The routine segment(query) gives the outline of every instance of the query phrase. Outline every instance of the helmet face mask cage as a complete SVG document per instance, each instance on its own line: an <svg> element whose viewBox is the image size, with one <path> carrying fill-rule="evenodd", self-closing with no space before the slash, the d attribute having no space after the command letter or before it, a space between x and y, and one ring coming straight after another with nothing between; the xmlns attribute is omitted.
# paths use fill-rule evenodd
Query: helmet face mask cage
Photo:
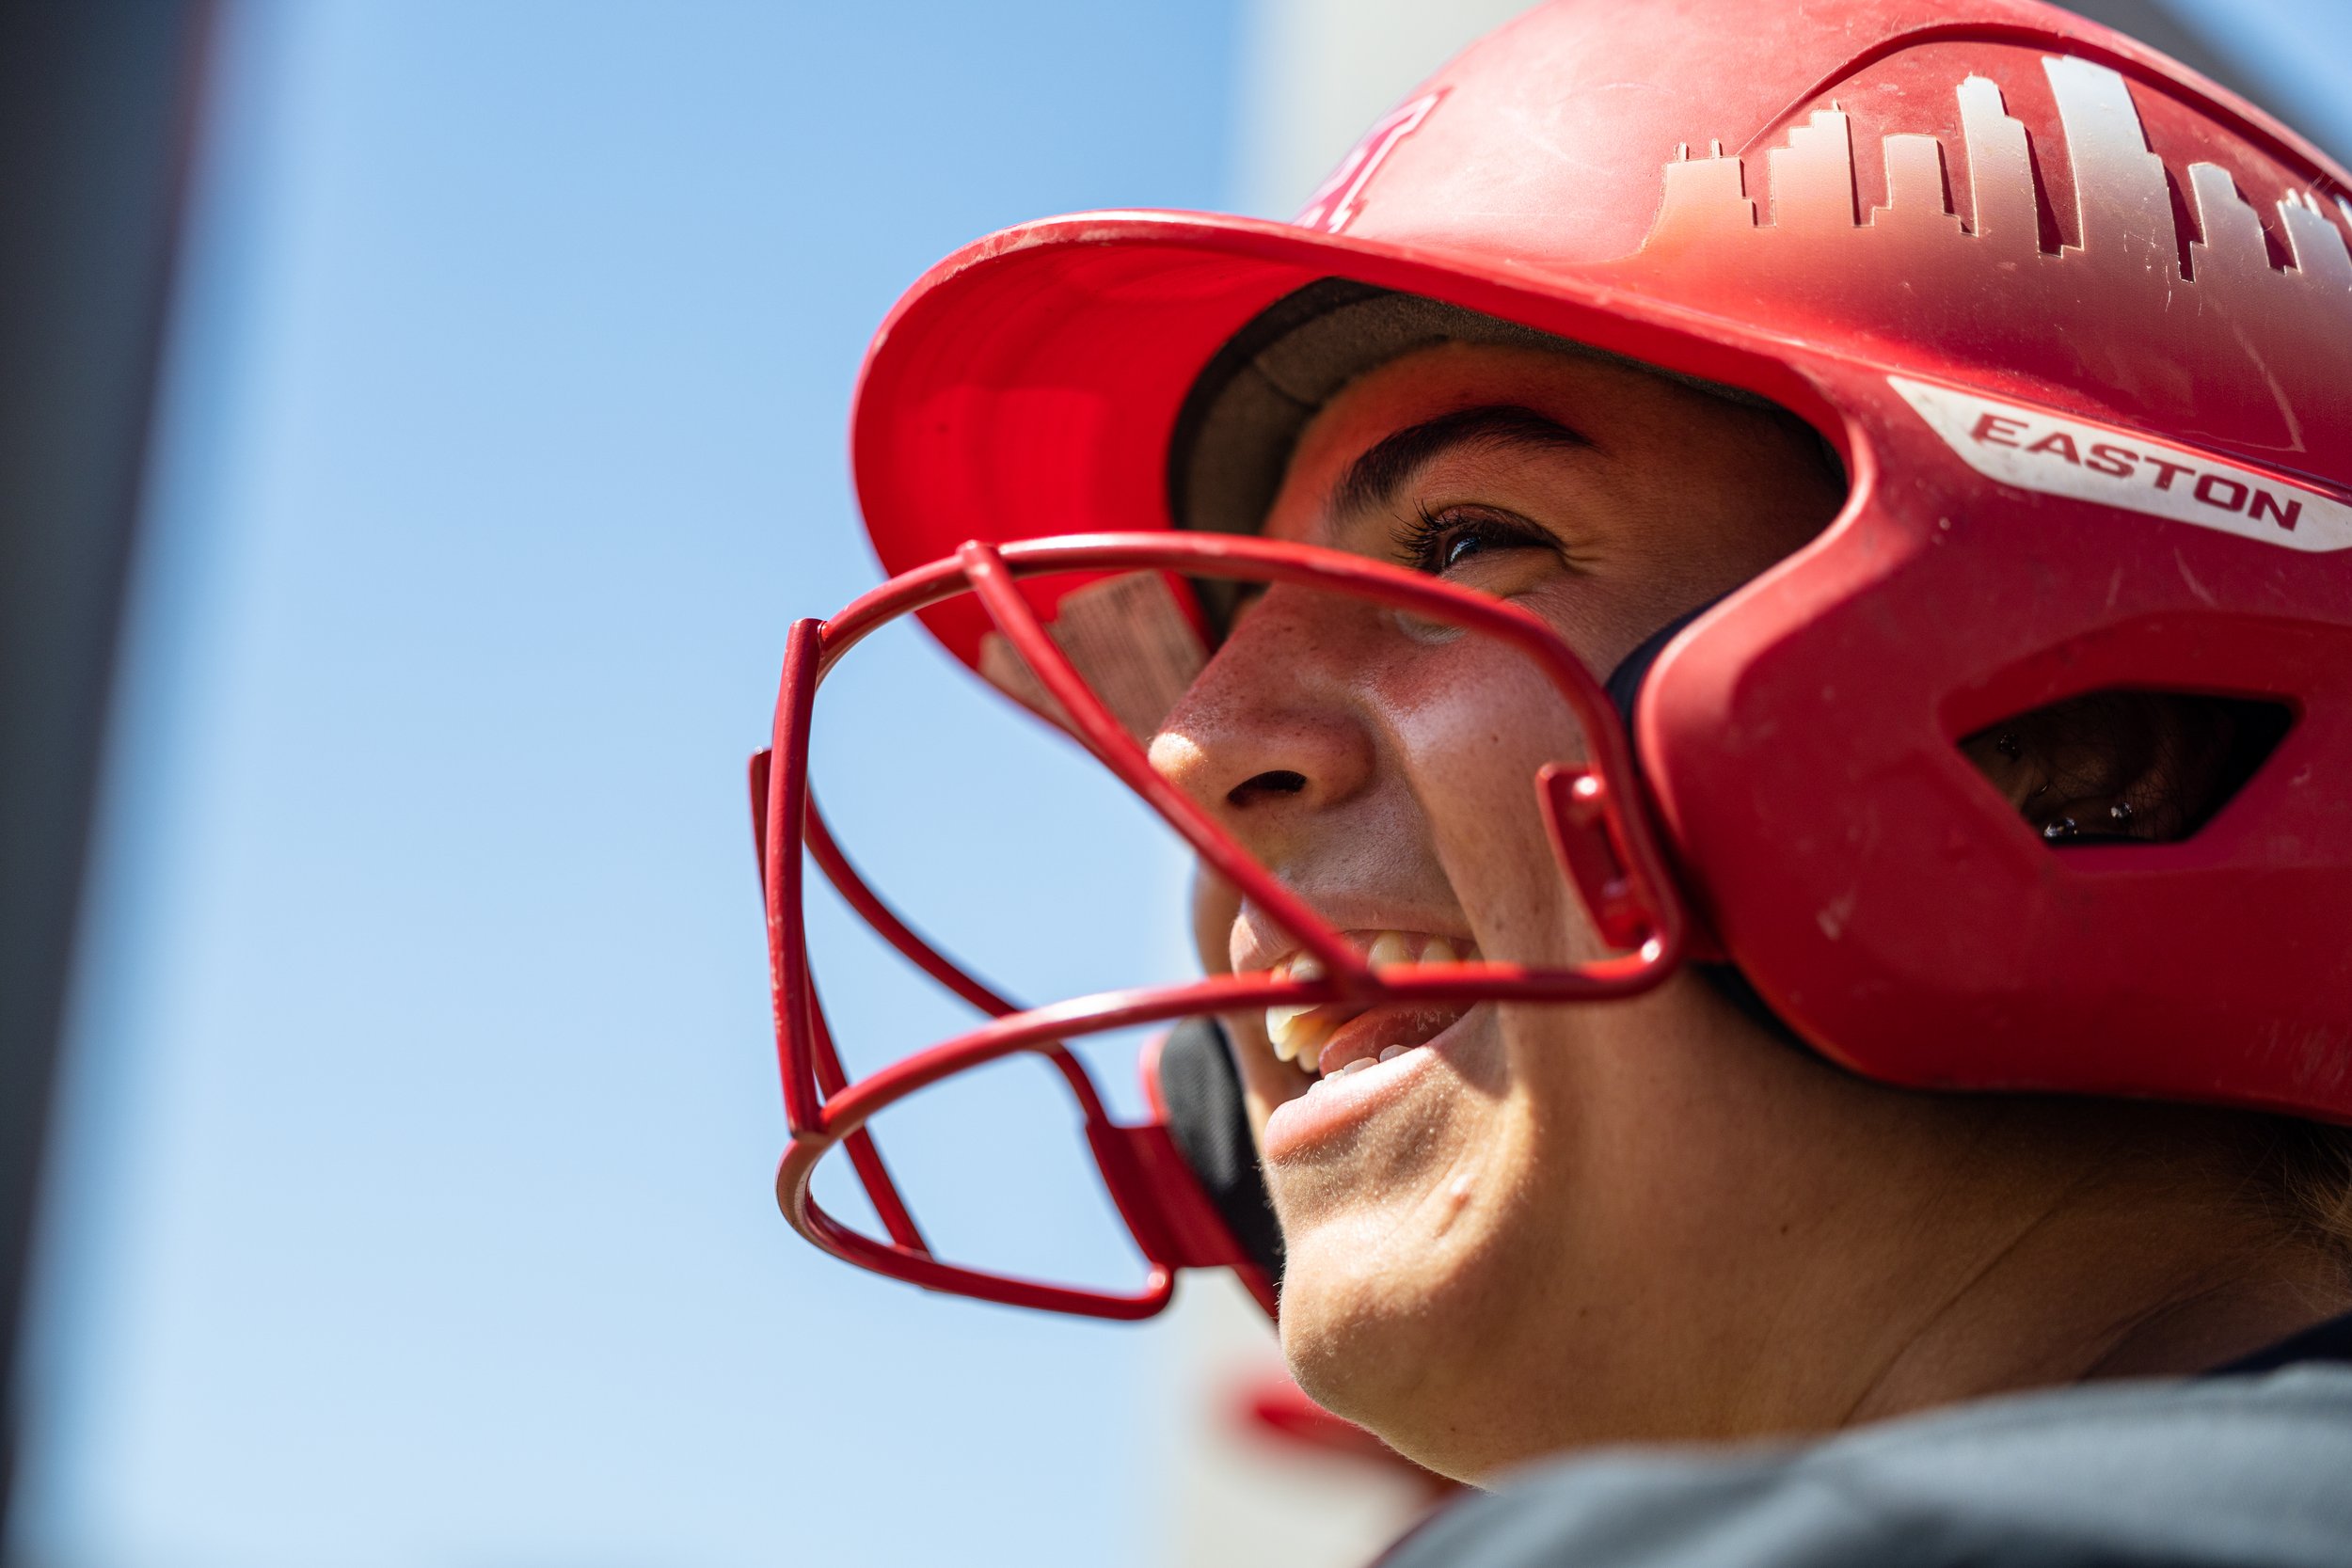
<svg viewBox="0 0 2352 1568"><path fill-rule="evenodd" d="M1640 994L1674 973L1686 950L1688 920L1642 799L1625 733L1604 691L1554 630L1528 611L1472 590L1351 554L1254 538L1101 534L993 546L982 544L883 585L829 622L801 621L790 631L771 748L753 759L752 786L767 911L779 1066L791 1140L776 1177L779 1204L798 1232L836 1258L930 1288L1004 1303L1109 1318L1147 1317L1167 1306L1180 1267L1232 1266L1271 1311L1272 1284L1224 1230L1163 1125L1120 1126L1069 1041L1112 1030L1280 1005L1599 1001ZM1055 641L1018 585L1025 577L1137 572L1300 586L1488 637L1515 651L1547 680L1584 737L1584 756L1548 764L1530 783L1556 859L1611 956L1557 969L1492 961L1378 969L1251 856L1221 825L1152 768L1142 748ZM1177 832L1208 867L1239 890L1324 967L1317 980L1259 972L1120 991L1025 1010L994 993L930 944L868 887L832 835L809 788L809 746L818 686L845 655L882 623L961 594L974 594L1065 718L1071 735ZM1150 1269L1140 1288L1123 1293L1019 1278L947 1261L934 1254L867 1125L883 1109L941 1082L1022 1052L1043 1057L1070 1096L1102 1184ZM803 862L813 862L865 922L924 973L990 1018L981 1027L850 1083L808 966ZM851 1229L816 1202L810 1184L817 1163L838 1148L849 1159L884 1232L875 1237Z"/></svg>

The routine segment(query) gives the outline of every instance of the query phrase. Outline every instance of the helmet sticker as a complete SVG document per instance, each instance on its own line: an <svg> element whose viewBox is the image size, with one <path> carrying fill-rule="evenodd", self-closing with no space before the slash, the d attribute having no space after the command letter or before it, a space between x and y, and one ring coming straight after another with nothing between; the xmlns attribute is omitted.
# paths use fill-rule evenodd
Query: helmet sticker
<svg viewBox="0 0 2352 1568"><path fill-rule="evenodd" d="M2352 261L2342 233L2310 191L2290 189L2277 204L2278 221L2293 262L2283 270L2270 265L2260 218L2227 170L2212 163L2191 163L2186 170L2197 231L2189 245L2192 276L2183 277L2166 165L2153 150L2125 78L2112 69L2071 56L2045 56L2042 63L2059 117L2074 179L2080 239L2055 256L2042 249L2040 207L2026 127L2009 112L1999 85L1981 75L1968 75L1956 88L1969 197L1967 218L1952 211L1945 147L1934 135L1898 132L1883 138L1889 205L1865 213L1858 208L1851 116L1835 103L1790 129L1786 146L1767 150L1770 219L1759 224L1756 201L1746 193L1744 162L1714 142L1708 156L1693 158L1685 144L1664 166L1663 200L1647 245L1742 231L1813 235L1857 230L1967 238L1988 247L1986 259L2033 262L2090 254L2153 278L2236 287L2259 277L2283 276L2340 293L2352 288Z"/></svg>
<svg viewBox="0 0 2352 1568"><path fill-rule="evenodd" d="M2204 527L2286 548L2320 554L2352 547L2352 508L2317 491L2216 460L2207 454L2116 430L1899 376L1888 382L1970 467L1989 479L2013 487L2102 504Z"/></svg>
<svg viewBox="0 0 2352 1568"><path fill-rule="evenodd" d="M2161 429L2342 482L2342 368L2352 350L2352 260L2342 223L2352 215L2326 173L2267 165L2226 140L2183 130L2180 105L2159 106L2115 68L2072 55L2040 55L2048 109L2024 108L2048 128L2035 131L2013 109L2034 97L2022 60L1990 53L1951 76L1950 118L1930 135L1915 118L1936 111L1859 82L1849 106L1834 99L1799 110L1762 155L1765 178L1753 189L1741 156L1683 148L1663 167L1662 203L1640 256L1661 277L1692 268L1713 288L1730 273L1805 331L1804 312L1822 312L1820 331L1883 337L1900 349L1893 364L1941 365L1946 382L2026 371L2046 385L2074 389L2125 428ZM1964 416L1911 393L1914 404L1976 468L2007 483L2112 504L2310 552L2347 548L2340 503L2324 494L2113 432L1973 403ZM1857 175L1861 137L1883 124L1883 204ZM2219 151L2231 164L2191 158L2174 170L2152 145L2142 103L2167 132L2161 145Z"/></svg>
<svg viewBox="0 0 2352 1568"><path fill-rule="evenodd" d="M1444 93L1441 88L1406 103L1377 120L1326 180L1311 193L1304 209L1292 220L1298 226L1337 233L1354 217L1368 182L1399 142L1421 125Z"/></svg>
<svg viewBox="0 0 2352 1568"><path fill-rule="evenodd" d="M1808 301L1855 328L1993 366L2031 364L2044 376L2166 421L2190 414L2189 402L2219 407L2233 435L2258 447L2330 457L2332 444L2304 423L2342 404L2341 367L2352 342L2352 260L2341 224L2352 212L2328 187L2189 161L2175 178L2151 144L2132 87L2117 70L2074 56L2041 58L2056 118L2058 146L2038 146L1992 77L1969 72L1954 86L1957 141L1895 125L1883 136L1884 206L1856 183L1859 116L1833 101L1799 117L1763 155L1766 178L1752 191L1741 156L1682 147L1663 166L1662 203L1641 253L1649 267L1740 268L1767 290ZM2146 340L2160 323L2169 363L2198 368L2169 380L2145 373L2113 343ZM2036 165L2066 170L2046 194L2037 186Z"/></svg>

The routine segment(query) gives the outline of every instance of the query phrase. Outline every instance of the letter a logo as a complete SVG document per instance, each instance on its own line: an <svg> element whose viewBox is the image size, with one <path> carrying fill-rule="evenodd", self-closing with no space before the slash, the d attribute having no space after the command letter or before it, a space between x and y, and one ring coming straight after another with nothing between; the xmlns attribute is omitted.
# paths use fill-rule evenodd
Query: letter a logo
<svg viewBox="0 0 2352 1568"><path fill-rule="evenodd" d="M1354 217L1366 184L1398 142L1419 127L1442 96L1443 88L1399 106L1376 121L1309 198L1307 205L1292 221L1300 226L1337 233Z"/></svg>

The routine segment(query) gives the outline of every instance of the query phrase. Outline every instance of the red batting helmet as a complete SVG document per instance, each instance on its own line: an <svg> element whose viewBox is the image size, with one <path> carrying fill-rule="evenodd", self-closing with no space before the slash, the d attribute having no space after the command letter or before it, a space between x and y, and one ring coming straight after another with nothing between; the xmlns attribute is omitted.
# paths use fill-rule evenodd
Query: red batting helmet
<svg viewBox="0 0 2352 1568"><path fill-rule="evenodd" d="M2343 169L2258 109L2129 39L2031 0L1851 0L1788 6L1557 0L1471 47L1375 124L1292 224L1170 212L1104 212L1031 224L975 243L917 282L874 339L855 404L854 467L865 515L890 581L832 621L794 628L770 767L755 768L790 1142L777 1189L795 1227L837 1255L942 1289L1109 1316L1143 1316L1166 1302L1173 1268L1248 1259L1165 1128L1114 1126L1064 1040L1106 1027L1290 1001L1612 998L1656 983L1693 951L1729 958L1776 1016L1825 1056L1892 1085L2163 1097L2352 1121L2352 195ZM1851 499L1823 534L1677 634L1643 684L1628 740L1591 677L1543 624L1499 601L1365 560L1199 529L1189 456L1204 370L1267 311L1330 279L1431 301L1763 396L1810 420L1845 458ZM1591 755L1532 780L1562 862L1615 955L1575 971L1482 963L1375 972L1145 765L1136 744L1205 657L1209 626L1188 584L1226 577L1324 584L1472 624L1523 647L1587 728ZM1322 981L1239 975L1012 1013L918 940L855 879L806 798L808 712L824 672L881 620L914 610L958 657L1063 723L1327 966ZM1112 1295L982 1275L932 1256L862 1128L877 1109L965 1067L1016 1051L1042 1052L1065 1073L1106 1182L1153 1272L1138 1293ZM1957 750L1959 738L2062 699L2124 688L2265 704L2285 732L2218 813L2184 841L2092 847L2042 839ZM803 846L885 936L993 1018L971 1034L846 1085L807 977L800 910ZM811 1166L846 1143L887 1234L856 1235L809 1200Z"/></svg>

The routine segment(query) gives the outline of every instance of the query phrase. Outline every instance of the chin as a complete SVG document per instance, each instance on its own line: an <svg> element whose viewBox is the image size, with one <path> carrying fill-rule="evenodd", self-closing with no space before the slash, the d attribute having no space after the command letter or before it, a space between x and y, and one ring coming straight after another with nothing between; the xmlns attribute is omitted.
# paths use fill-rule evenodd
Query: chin
<svg viewBox="0 0 2352 1568"><path fill-rule="evenodd" d="M1454 1479L1468 1479L1489 1465L1495 1399L1508 1392L1486 1387L1497 1366L1507 1362L1488 1330L1493 1296L1479 1287L1475 1253L1486 1250L1459 1234L1405 1242L1409 1227L1380 1223L1375 1215L1344 1214L1306 1227L1287 1243L1279 1324L1282 1350L1295 1382L1319 1405L1371 1431L1408 1459Z"/></svg>

